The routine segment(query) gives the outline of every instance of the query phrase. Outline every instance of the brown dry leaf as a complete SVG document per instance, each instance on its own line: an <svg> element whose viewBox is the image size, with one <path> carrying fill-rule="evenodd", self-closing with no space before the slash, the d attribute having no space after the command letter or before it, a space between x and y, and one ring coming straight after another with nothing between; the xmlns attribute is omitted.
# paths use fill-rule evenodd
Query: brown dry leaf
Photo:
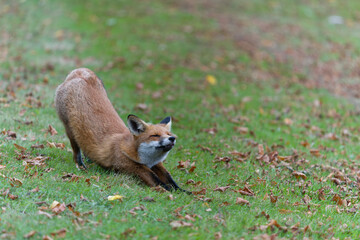
<svg viewBox="0 0 360 240"><path fill-rule="evenodd" d="M76 217L80 217L81 216L80 212L76 211L74 208L73 204L68 204L67 207Z"/></svg>
<svg viewBox="0 0 360 240"><path fill-rule="evenodd" d="M22 184L22 181L16 178L9 178L9 182L12 187L18 187L22 186L23 182Z"/></svg>
<svg viewBox="0 0 360 240"><path fill-rule="evenodd" d="M26 165L35 166L42 166L46 164L45 161L49 159L49 157L42 156L38 156L32 159L25 159L23 163L23 165L28 166Z"/></svg>
<svg viewBox="0 0 360 240"><path fill-rule="evenodd" d="M245 134L249 133L249 129L246 127L234 127L235 128L233 129L241 134Z"/></svg>
<svg viewBox="0 0 360 240"><path fill-rule="evenodd" d="M44 215L50 219L54 216L46 212L39 210L38 213L40 215Z"/></svg>
<svg viewBox="0 0 360 240"><path fill-rule="evenodd" d="M222 238L222 236L221 232L216 232L214 235L215 240L218 240Z"/></svg>
<svg viewBox="0 0 360 240"><path fill-rule="evenodd" d="M157 187L152 187L153 190L157 192L164 193L168 192L167 191L167 190L160 186L155 186Z"/></svg>
<svg viewBox="0 0 360 240"><path fill-rule="evenodd" d="M48 132L53 136L58 134L58 133L54 127L50 125L48 127Z"/></svg>
<svg viewBox="0 0 360 240"><path fill-rule="evenodd" d="M171 223L170 221L170 226L174 229L180 228L181 227L192 227L193 225L194 224L183 221L172 221Z"/></svg>
<svg viewBox="0 0 360 240"><path fill-rule="evenodd" d="M31 148L34 149L43 149L45 147L44 144L39 144L37 145L32 145Z"/></svg>
<svg viewBox="0 0 360 240"><path fill-rule="evenodd" d="M325 193L323 188L320 188L318 191L318 199L321 200L325 200Z"/></svg>
<svg viewBox="0 0 360 240"><path fill-rule="evenodd" d="M134 227L132 227L125 230L125 231L120 234L126 238L130 235L137 233L136 232L136 228Z"/></svg>
<svg viewBox="0 0 360 240"><path fill-rule="evenodd" d="M51 148L57 148L64 149L65 148L65 144L63 143L57 143L51 142L47 142L47 146Z"/></svg>
<svg viewBox="0 0 360 240"><path fill-rule="evenodd" d="M333 133L328 133L323 136L325 139L334 140L338 140L338 137Z"/></svg>
<svg viewBox="0 0 360 240"><path fill-rule="evenodd" d="M259 144L258 147L258 154L259 156L263 156L265 154L263 145L261 144Z"/></svg>
<svg viewBox="0 0 360 240"><path fill-rule="evenodd" d="M289 126L293 124L293 120L292 120L289 118L285 118L284 121L285 124Z"/></svg>
<svg viewBox="0 0 360 240"><path fill-rule="evenodd" d="M293 157L291 156L277 156L277 158L281 161L287 162L291 160Z"/></svg>
<svg viewBox="0 0 360 240"><path fill-rule="evenodd" d="M145 197L141 200L148 202L155 202L155 199L153 197L147 196Z"/></svg>
<svg viewBox="0 0 360 240"><path fill-rule="evenodd" d="M191 221L193 221L193 222L197 220L194 218L194 217L187 214L184 216L184 219Z"/></svg>
<svg viewBox="0 0 360 240"><path fill-rule="evenodd" d="M306 180L307 176L306 178L306 175L300 172L297 172L295 171L291 174L297 178L295 179L298 179L303 178L301 179Z"/></svg>
<svg viewBox="0 0 360 240"><path fill-rule="evenodd" d="M305 195L303 199L302 197L302 199L305 204L309 204L311 200L311 198L307 195Z"/></svg>
<svg viewBox="0 0 360 240"><path fill-rule="evenodd" d="M64 238L66 235L67 231L68 230L64 228L62 229L61 229L55 232L49 234L51 234L51 236L59 238Z"/></svg>
<svg viewBox="0 0 360 240"><path fill-rule="evenodd" d="M15 143L14 142L14 146L18 149L22 151L26 151L27 149L26 148L19 145Z"/></svg>
<svg viewBox="0 0 360 240"><path fill-rule="evenodd" d="M31 231L23 236L23 237L27 239L33 237L37 232L34 230Z"/></svg>
<svg viewBox="0 0 360 240"><path fill-rule="evenodd" d="M271 194L269 195L271 203L276 203L278 199L278 196L275 196Z"/></svg>
<svg viewBox="0 0 360 240"><path fill-rule="evenodd" d="M195 163L194 161L191 165L190 170L189 168L189 173L190 173L194 172L195 168L196 168Z"/></svg>
<svg viewBox="0 0 360 240"><path fill-rule="evenodd" d="M63 143L55 143L55 147L57 148L64 149L65 148L65 144Z"/></svg>
<svg viewBox="0 0 360 240"><path fill-rule="evenodd" d="M153 92L151 96L153 99L157 99L161 98L163 94L162 91L157 91Z"/></svg>
<svg viewBox="0 0 360 240"><path fill-rule="evenodd" d="M53 240L53 238L49 237L51 236L45 235L42 237L42 240Z"/></svg>
<svg viewBox="0 0 360 240"><path fill-rule="evenodd" d="M144 86L143 83L136 83L136 89L139 91L143 90Z"/></svg>
<svg viewBox="0 0 360 240"><path fill-rule="evenodd" d="M205 195L206 193L206 188L203 188L199 191L193 191L192 193L195 195Z"/></svg>
<svg viewBox="0 0 360 240"><path fill-rule="evenodd" d="M342 183L342 181L340 179L336 178L331 178L331 181L337 185L341 185Z"/></svg>
<svg viewBox="0 0 360 240"><path fill-rule="evenodd" d="M66 210L66 205L64 203L60 203L57 201L53 201L53 202L50 206L50 208L55 215L57 215Z"/></svg>
<svg viewBox="0 0 360 240"><path fill-rule="evenodd" d="M190 165L190 160L182 161L182 160L178 162L178 164L177 168L180 169L185 169L189 167Z"/></svg>
<svg viewBox="0 0 360 240"><path fill-rule="evenodd" d="M273 227L274 226L281 230L286 231L287 229L286 227L282 227L276 220L272 219L267 225L264 226L266 226L264 230L270 227ZM261 226L260 227L261 229Z"/></svg>
<svg viewBox="0 0 360 240"><path fill-rule="evenodd" d="M141 205L139 207L135 207L130 210L129 211L130 214L134 216L138 214L134 211L146 211L147 210L145 206Z"/></svg>
<svg viewBox="0 0 360 240"><path fill-rule="evenodd" d="M288 214L294 212L292 210L286 209L279 209L279 212L282 214Z"/></svg>
<svg viewBox="0 0 360 240"><path fill-rule="evenodd" d="M249 201L239 197L237 197L236 200L236 204L243 205L250 205L250 202Z"/></svg>
<svg viewBox="0 0 360 240"><path fill-rule="evenodd" d="M320 157L321 155L319 151L319 149L310 149L310 154L316 157Z"/></svg>
<svg viewBox="0 0 360 240"><path fill-rule="evenodd" d="M14 195L9 193L8 196L11 200L14 200L18 199L18 196Z"/></svg>
<svg viewBox="0 0 360 240"><path fill-rule="evenodd" d="M56 148L56 147L55 143L49 142L47 142L47 146L51 148Z"/></svg>
<svg viewBox="0 0 360 240"><path fill-rule="evenodd" d="M238 189L240 190L236 191L243 195L251 196L255 196L254 192L248 187L246 186L242 189Z"/></svg>
<svg viewBox="0 0 360 240"><path fill-rule="evenodd" d="M302 141L300 144L304 147L309 147L310 145L310 143L306 141Z"/></svg>
<svg viewBox="0 0 360 240"><path fill-rule="evenodd" d="M341 206L345 206L346 208L347 204L347 201L345 199L341 199L341 197L337 194L336 193L332 199L333 202L334 200L337 204L337 205Z"/></svg>
<svg viewBox="0 0 360 240"><path fill-rule="evenodd" d="M7 138L7 139L12 140L16 139L16 137L17 137L15 132L9 130L6 132Z"/></svg>
<svg viewBox="0 0 360 240"><path fill-rule="evenodd" d="M136 105L135 108L135 109L143 111L145 111L149 110L147 105L144 103L140 103Z"/></svg>
<svg viewBox="0 0 360 240"><path fill-rule="evenodd" d="M295 232L299 229L300 223L299 221L298 223L297 223L290 227L291 231Z"/></svg>
<svg viewBox="0 0 360 240"><path fill-rule="evenodd" d="M226 190L226 189L230 188L230 186L227 186L223 187L216 187L213 191L225 192Z"/></svg>

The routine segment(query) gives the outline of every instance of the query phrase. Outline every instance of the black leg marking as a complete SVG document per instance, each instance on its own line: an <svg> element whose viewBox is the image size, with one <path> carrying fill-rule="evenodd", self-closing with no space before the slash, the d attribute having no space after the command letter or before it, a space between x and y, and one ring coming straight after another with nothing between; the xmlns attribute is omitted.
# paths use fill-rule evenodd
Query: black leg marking
<svg viewBox="0 0 360 240"><path fill-rule="evenodd" d="M167 185L160 180L157 176L156 174L152 173L152 177L156 184L159 186L159 185L165 189L165 190L170 191L173 189Z"/></svg>
<svg viewBox="0 0 360 240"><path fill-rule="evenodd" d="M86 165L84 163L82 159L81 152L81 150L79 150L77 154L76 160L78 167L86 169Z"/></svg>
<svg viewBox="0 0 360 240"><path fill-rule="evenodd" d="M186 193L190 195L192 195L192 192L185 190L179 187L175 181L173 179L169 173L168 175L167 178L168 176L169 185L171 186L171 190L180 191Z"/></svg>

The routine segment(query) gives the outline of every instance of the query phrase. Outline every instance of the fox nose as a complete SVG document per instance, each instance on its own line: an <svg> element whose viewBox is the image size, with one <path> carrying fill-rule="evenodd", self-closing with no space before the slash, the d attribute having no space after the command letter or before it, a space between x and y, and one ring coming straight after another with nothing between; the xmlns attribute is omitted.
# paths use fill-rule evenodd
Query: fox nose
<svg viewBox="0 0 360 240"><path fill-rule="evenodd" d="M172 136L172 137L167 138L169 139L169 141L174 142L175 141L175 137Z"/></svg>

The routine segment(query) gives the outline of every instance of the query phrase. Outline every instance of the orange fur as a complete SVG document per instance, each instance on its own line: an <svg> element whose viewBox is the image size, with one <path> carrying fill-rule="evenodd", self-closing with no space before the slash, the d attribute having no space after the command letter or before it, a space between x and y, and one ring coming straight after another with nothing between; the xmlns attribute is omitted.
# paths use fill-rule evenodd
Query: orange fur
<svg viewBox="0 0 360 240"><path fill-rule="evenodd" d="M170 132L171 118L165 118L162 123L153 125L147 124L140 119L133 115L129 115L128 120L129 130L120 118L108 98L102 82L90 69L83 68L73 70L65 80L57 89L55 99L55 104L58 115L65 127L66 133L69 138L73 151L73 158L75 163L81 167L85 167L81 157L81 151L83 151L84 155L103 167L135 175L139 177L145 184L152 187L160 185L169 190L179 188L161 162L166 158L168 152L175 144L175 136Z"/></svg>

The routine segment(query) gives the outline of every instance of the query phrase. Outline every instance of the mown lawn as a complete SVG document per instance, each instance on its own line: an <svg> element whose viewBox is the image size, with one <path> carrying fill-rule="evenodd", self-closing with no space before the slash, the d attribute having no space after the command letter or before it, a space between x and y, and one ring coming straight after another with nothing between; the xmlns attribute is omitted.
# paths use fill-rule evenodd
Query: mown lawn
<svg viewBox="0 0 360 240"><path fill-rule="evenodd" d="M52 238L81 239L250 239L301 238L320 239L358 239L360 234L359 208L360 154L357 146L360 137L359 112L356 102L359 78L356 65L360 48L356 33L359 27L356 1L328 1L321 4L316 1L301 1L296 3L280 0L270 1L230 1L227 5L214 1L114 1L67 1L0 1L0 198L0 237L7 239L48 239ZM177 144L164 164L181 187L193 192L192 196L180 193L158 192L141 184L138 180L126 175L109 172L91 163L86 171L77 170L72 160L71 148L62 126L56 115L53 101L55 90L70 71L78 67L90 67L103 80L109 96L122 119L131 113L151 122L157 122L170 114L173 118L173 131L178 137ZM339 14L345 19L341 25L329 25L328 16ZM123 195L123 201L108 201L108 196Z"/></svg>

